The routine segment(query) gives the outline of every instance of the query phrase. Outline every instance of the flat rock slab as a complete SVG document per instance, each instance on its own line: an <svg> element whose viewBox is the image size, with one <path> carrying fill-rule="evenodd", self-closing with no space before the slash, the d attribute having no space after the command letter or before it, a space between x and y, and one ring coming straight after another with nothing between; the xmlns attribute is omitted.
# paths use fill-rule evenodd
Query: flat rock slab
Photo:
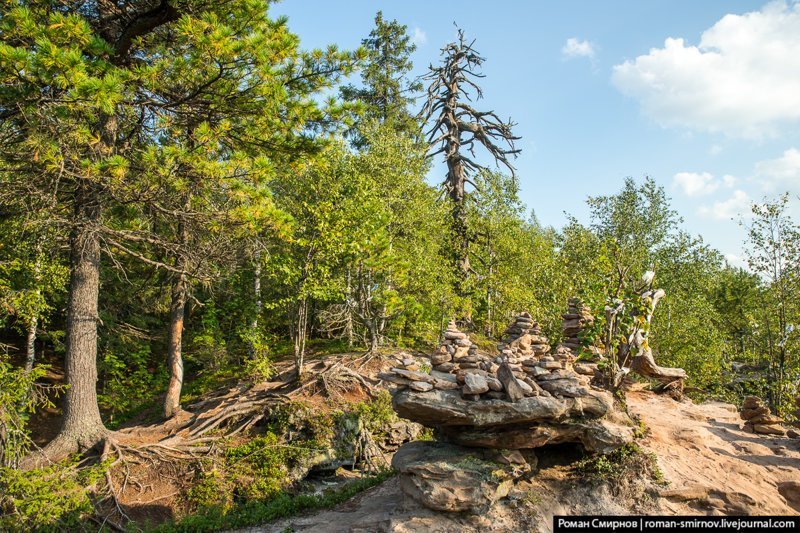
<svg viewBox="0 0 800 533"><path fill-rule="evenodd" d="M401 490L421 504L433 510L447 512L468 512L474 514L484 513L497 501L507 496L514 480L501 464L485 459L485 455L480 451L450 444L428 441L416 441L403 445L393 456L392 467L399 472Z"/></svg>
<svg viewBox="0 0 800 533"><path fill-rule="evenodd" d="M510 402L502 400L483 400L476 402L464 400L458 392L437 390L422 393L406 391L398 392L393 399L394 408L400 416L423 424L430 427L465 426L481 427L496 426L534 422L558 422L569 418L596 419L611 413L614 409L612 396L604 391L590 390L586 396L579 398L559 398L539 396L523 398L516 402Z"/></svg>

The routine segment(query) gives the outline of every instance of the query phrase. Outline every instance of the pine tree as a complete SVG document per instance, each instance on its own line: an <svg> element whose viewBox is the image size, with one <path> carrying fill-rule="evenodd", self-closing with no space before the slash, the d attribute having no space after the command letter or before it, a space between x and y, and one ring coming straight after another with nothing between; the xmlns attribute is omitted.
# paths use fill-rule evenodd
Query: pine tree
<svg viewBox="0 0 800 533"><path fill-rule="evenodd" d="M390 124L395 131L416 137L419 129L418 119L409 111L409 107L416 101L415 95L422 90L422 83L407 78L413 67L411 56L417 48L407 33L407 26L399 24L396 20L386 21L380 10L375 16L375 26L367 38L362 40L362 45L366 52L366 64L362 71L362 87L348 85L341 89L342 98L346 101L363 103L362 119L375 120L383 124ZM354 145L359 148L364 148L368 144L357 123L349 132L354 139Z"/></svg>

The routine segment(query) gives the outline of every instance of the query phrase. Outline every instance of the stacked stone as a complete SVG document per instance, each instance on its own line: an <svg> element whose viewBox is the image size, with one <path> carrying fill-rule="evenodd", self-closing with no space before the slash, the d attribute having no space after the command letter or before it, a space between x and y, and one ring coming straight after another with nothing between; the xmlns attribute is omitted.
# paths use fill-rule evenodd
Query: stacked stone
<svg viewBox="0 0 800 533"><path fill-rule="evenodd" d="M431 362L434 370L440 372L451 373L461 368L478 368L481 359L477 352L477 346L473 344L465 333L459 331L454 321L451 320L448 325L443 337L443 341L436 353L431 356Z"/></svg>
<svg viewBox="0 0 800 533"><path fill-rule="evenodd" d="M754 396L745 397L740 416L745 422L744 430L759 434L785 436L785 431L781 425L782 419L771 414L769 407L759 398Z"/></svg>
<svg viewBox="0 0 800 533"><path fill-rule="evenodd" d="M581 336L584 330L594 324L594 318L590 312L589 308L581 303L579 298L572 298L568 299L568 311L562 315L562 333L564 340L555 348L554 355L556 360L562 361L566 364L573 364L583 348ZM595 347L589 347L589 351L593 354L592 358L580 363L574 364L574 370L581 375L594 376L597 370L597 362L603 358L601 351Z"/></svg>
<svg viewBox="0 0 800 533"><path fill-rule="evenodd" d="M502 361L506 362L513 367L520 364L527 359L535 358L537 360L549 353L550 347L548 339L541 335L541 330L537 322L533 321L529 313L524 312L516 316L504 332L502 342L497 346L501 354L498 364Z"/></svg>

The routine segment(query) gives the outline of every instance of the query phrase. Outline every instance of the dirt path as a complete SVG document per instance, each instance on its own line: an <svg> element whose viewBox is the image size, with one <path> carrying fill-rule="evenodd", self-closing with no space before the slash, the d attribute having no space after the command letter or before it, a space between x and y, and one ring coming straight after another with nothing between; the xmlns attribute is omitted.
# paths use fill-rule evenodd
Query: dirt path
<svg viewBox="0 0 800 533"><path fill-rule="evenodd" d="M787 481L800 481L800 440L756 435L744 432L734 405L715 402L696 405L689 402L677 402L642 391L632 391L627 394L630 411L639 415L652 432L642 444L658 456L658 463L670 484L662 504L666 513L751 514L796 514L800 509L799 502L789 502L779 493L778 484Z"/></svg>

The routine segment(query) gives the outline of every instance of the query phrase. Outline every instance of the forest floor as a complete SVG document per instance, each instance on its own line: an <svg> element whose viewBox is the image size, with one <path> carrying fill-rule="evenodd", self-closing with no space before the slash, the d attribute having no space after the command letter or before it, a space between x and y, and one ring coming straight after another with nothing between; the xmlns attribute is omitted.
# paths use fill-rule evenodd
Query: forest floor
<svg viewBox="0 0 800 533"><path fill-rule="evenodd" d="M373 531L409 532L526 530L544 532L551 531L553 515L584 514L607 515L611 514L766 515L793 515L800 511L800 502L791 491L782 497L778 487L783 482L800 480L800 440L756 435L744 432L734 405L717 402L694 404L689 399L680 402L649 392L636 383L627 392L627 403L631 413L639 416L650 431L640 444L645 451L654 453L666 483L660 487L611 487L606 484L575 483L566 460L540 455L540 470L531 480L518 486L509 497L483 516L451 515L429 511L403 494L397 479L391 479L332 509L286 519L255 528L243 529L239 533Z"/></svg>

